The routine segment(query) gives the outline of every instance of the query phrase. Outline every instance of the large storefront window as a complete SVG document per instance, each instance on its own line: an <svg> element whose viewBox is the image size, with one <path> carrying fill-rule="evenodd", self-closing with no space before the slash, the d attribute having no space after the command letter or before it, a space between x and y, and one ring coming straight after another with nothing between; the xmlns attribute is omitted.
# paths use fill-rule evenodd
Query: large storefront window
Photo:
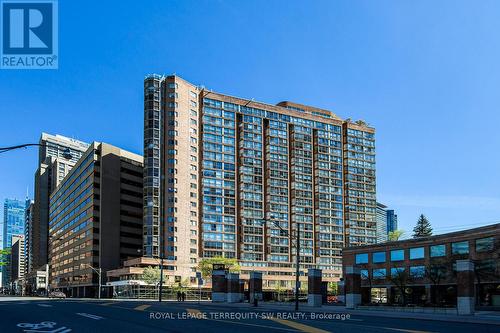
<svg viewBox="0 0 500 333"><path fill-rule="evenodd" d="M380 303L384 304L387 303L387 288L371 288L371 302L374 303Z"/></svg>

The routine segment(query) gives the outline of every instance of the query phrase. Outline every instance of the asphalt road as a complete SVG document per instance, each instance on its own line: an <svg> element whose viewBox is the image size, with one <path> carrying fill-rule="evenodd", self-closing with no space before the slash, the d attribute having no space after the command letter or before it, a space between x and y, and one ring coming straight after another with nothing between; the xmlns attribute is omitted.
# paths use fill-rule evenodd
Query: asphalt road
<svg viewBox="0 0 500 333"><path fill-rule="evenodd" d="M436 332L499 332L499 326L483 324L475 324L366 316L353 315L349 318L312 318L310 313L300 313L256 310L250 307L246 308L216 305L205 303L187 302L183 303L169 302L162 303L142 301L47 300L21 298L0 300L0 333L21 332L33 333L38 332L67 333L72 332L119 332L123 333L130 332L136 333L149 332L236 332L240 333L251 332L312 332L316 333L333 332L402 332L413 333Z"/></svg>

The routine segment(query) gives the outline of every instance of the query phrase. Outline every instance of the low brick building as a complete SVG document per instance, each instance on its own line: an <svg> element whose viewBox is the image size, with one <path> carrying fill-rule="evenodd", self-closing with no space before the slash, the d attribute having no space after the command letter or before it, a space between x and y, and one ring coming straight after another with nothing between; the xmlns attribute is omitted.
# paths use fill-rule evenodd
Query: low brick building
<svg viewBox="0 0 500 333"><path fill-rule="evenodd" d="M472 306L500 306L500 223L488 226L422 238L347 248L343 249L343 267L346 290L346 301L364 304L375 303L450 306L460 305L462 301L472 302Z"/></svg>

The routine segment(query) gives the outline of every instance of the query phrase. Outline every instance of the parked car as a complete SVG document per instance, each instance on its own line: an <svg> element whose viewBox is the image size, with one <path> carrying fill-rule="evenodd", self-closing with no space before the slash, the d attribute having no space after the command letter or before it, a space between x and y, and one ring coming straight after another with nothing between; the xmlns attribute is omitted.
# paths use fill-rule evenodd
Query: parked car
<svg viewBox="0 0 500 333"><path fill-rule="evenodd" d="M66 298L66 294L60 291L53 291L49 293L48 297L51 298L62 298L60 299Z"/></svg>

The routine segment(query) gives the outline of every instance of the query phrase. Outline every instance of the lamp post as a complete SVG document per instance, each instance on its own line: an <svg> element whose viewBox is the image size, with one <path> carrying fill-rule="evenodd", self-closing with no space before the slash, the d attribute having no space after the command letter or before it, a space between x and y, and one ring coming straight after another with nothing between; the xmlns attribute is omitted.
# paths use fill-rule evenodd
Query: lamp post
<svg viewBox="0 0 500 333"><path fill-rule="evenodd" d="M98 285L98 299L102 298L101 297L101 282L102 284L101 275L102 271L100 267L97 269L93 267L89 264L87 264L89 268L90 268L95 272L98 274L98 280L99 278Z"/></svg>
<svg viewBox="0 0 500 333"><path fill-rule="evenodd" d="M163 262L164 258L161 254L159 257L160 260L154 257L150 257L153 258L159 263L160 269L160 275L159 288L159 292L158 301L161 302L162 302L163 281ZM137 252L140 253L143 251L141 249L137 249Z"/></svg>
<svg viewBox="0 0 500 333"><path fill-rule="evenodd" d="M50 147L62 150L63 154L63 157L68 160L71 160L73 156L72 157L71 150L68 148L60 149L59 146L55 145L42 144L38 143L30 143L28 144L23 144L14 146L6 147L0 147L0 153L4 153L10 151L18 149L26 148L34 146L45 147Z"/></svg>
<svg viewBox="0 0 500 333"><path fill-rule="evenodd" d="M299 303L300 281L299 279L300 273L300 225L297 221L296 240L296 273L295 296L295 311L299 311ZM269 220L270 221L277 227L281 230L280 231L290 238L290 235L288 231L282 228L276 220L271 216ZM264 219L263 221L265 225L268 220Z"/></svg>

